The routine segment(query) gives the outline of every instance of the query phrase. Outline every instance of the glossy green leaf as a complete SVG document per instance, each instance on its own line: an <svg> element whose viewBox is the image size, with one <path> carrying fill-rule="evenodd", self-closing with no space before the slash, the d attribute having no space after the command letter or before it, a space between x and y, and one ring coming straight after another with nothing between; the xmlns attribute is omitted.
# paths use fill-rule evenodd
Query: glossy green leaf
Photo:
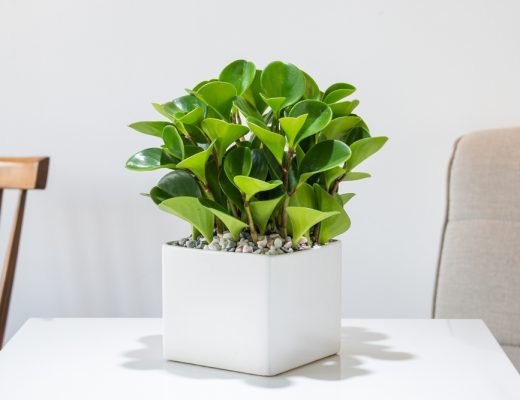
<svg viewBox="0 0 520 400"><path fill-rule="evenodd" d="M169 125L164 128L163 133L163 140L168 150L172 155L180 160L184 159L184 145L183 141L176 128L171 125Z"/></svg>
<svg viewBox="0 0 520 400"><path fill-rule="evenodd" d="M285 137L255 124L251 122L247 122L251 130L259 139L271 152L277 160L279 164L282 164L283 157L285 144Z"/></svg>
<svg viewBox="0 0 520 400"><path fill-rule="evenodd" d="M175 215L180 218L185 220L197 229L209 243L213 240L213 228L214 220L213 213L208 210L207 208L200 204L199 199L194 197L179 196L181 197L176 197L166 200L159 204L160 209Z"/></svg>
<svg viewBox="0 0 520 400"><path fill-rule="evenodd" d="M177 120L185 124L197 124L204 116L206 105L194 95L187 95L175 99L162 105L163 111L167 113Z"/></svg>
<svg viewBox="0 0 520 400"><path fill-rule="evenodd" d="M165 159L164 151L160 148L148 148L137 153L132 156L127 160L126 164L126 168L131 170L140 171L148 171L155 170L161 168L174 168L176 164L172 161Z"/></svg>
<svg viewBox="0 0 520 400"><path fill-rule="evenodd" d="M228 214L226 210L221 206L217 203L208 199L199 199L200 204L210 211L213 215L220 219L230 232L234 240L238 240L240 236L241 231L249 225L240 220Z"/></svg>
<svg viewBox="0 0 520 400"><path fill-rule="evenodd" d="M333 118L341 117L350 115L355 108L359 105L359 100L351 100L353 101L348 101L340 102L332 104L329 105L333 113Z"/></svg>
<svg viewBox="0 0 520 400"><path fill-rule="evenodd" d="M315 184L314 188L316 195L319 210L323 212L336 212L335 216L324 219L320 224L319 235L317 239L320 244L324 244L328 242L333 238L343 233L349 229L351 222L346 212L344 211L343 206L338 203L334 197L317 184Z"/></svg>
<svg viewBox="0 0 520 400"><path fill-rule="evenodd" d="M267 105L260 95L261 89L261 76L262 70L256 70L253 82L249 87L242 95L261 115L267 107Z"/></svg>
<svg viewBox="0 0 520 400"><path fill-rule="evenodd" d="M217 154L220 162L228 147L234 142L246 134L249 130L247 127L239 124L233 124L222 120L211 118L204 119L201 125L203 130L214 143L217 150Z"/></svg>
<svg viewBox="0 0 520 400"><path fill-rule="evenodd" d="M261 94L261 96L264 101L272 110L277 116L284 105L286 102L286 98L284 97L278 97L268 98Z"/></svg>
<svg viewBox="0 0 520 400"><path fill-rule="evenodd" d="M337 140L327 140L319 143L313 146L305 155L301 163L300 172L299 184L304 182L313 175L341 165L351 157L351 151L347 145Z"/></svg>
<svg viewBox="0 0 520 400"><path fill-rule="evenodd" d="M323 172L323 178L325 182L325 187L328 191L330 188L335 182L337 180L344 176L347 172L341 167L338 166Z"/></svg>
<svg viewBox="0 0 520 400"><path fill-rule="evenodd" d="M347 83L337 83L330 86L325 92L323 96L323 101L328 104L335 103L344 98L355 92L356 88L354 86Z"/></svg>
<svg viewBox="0 0 520 400"><path fill-rule="evenodd" d="M170 122L162 121L142 121L140 122L136 122L129 125L129 127L141 133L157 137L162 138L163 128L172 124Z"/></svg>
<svg viewBox="0 0 520 400"><path fill-rule="evenodd" d="M298 187L296 191L290 196L289 203L290 206L303 207L315 209L316 205L315 194L312 186L306 183L304 183Z"/></svg>
<svg viewBox="0 0 520 400"><path fill-rule="evenodd" d="M387 137L372 137L355 141L350 147L352 154L350 158L347 163L347 168L349 171L358 165L366 159L381 149L388 139Z"/></svg>
<svg viewBox="0 0 520 400"><path fill-rule="evenodd" d="M244 210L243 205L243 201L242 196L240 192L236 186L230 181L225 172L224 169L221 169L218 176L219 183L223 193L225 197L226 197L232 202L234 206L239 208L242 212Z"/></svg>
<svg viewBox="0 0 520 400"><path fill-rule="evenodd" d="M252 118L260 120L262 120L262 116L260 112L253 106L243 97L239 96L234 100L234 104L237 109L248 119Z"/></svg>
<svg viewBox="0 0 520 400"><path fill-rule="evenodd" d="M207 184L206 173L206 164L213 151L214 141L207 149L201 152L195 154L183 160L177 164L177 168L184 169L191 171L195 176L205 184Z"/></svg>
<svg viewBox="0 0 520 400"><path fill-rule="evenodd" d="M297 138L298 134L304 125L309 114L303 114L296 117L282 117L279 121L282 128L287 138L287 143L288 141L289 148L294 149L298 145Z"/></svg>
<svg viewBox="0 0 520 400"><path fill-rule="evenodd" d="M352 181L364 179L371 177L371 174L363 172L357 172L349 171L345 176L343 180L346 181Z"/></svg>
<svg viewBox="0 0 520 400"><path fill-rule="evenodd" d="M252 166L251 170L249 174L241 174L244 175L248 175L254 178L261 180L266 180L268 173L268 166L264 156L264 153L262 149L252 149Z"/></svg>
<svg viewBox="0 0 520 400"><path fill-rule="evenodd" d="M331 120L327 127L323 130L321 134L324 138L332 140L333 139L340 139L344 137L355 127L360 123L361 119L357 116L343 116Z"/></svg>
<svg viewBox="0 0 520 400"><path fill-rule="evenodd" d="M350 146L350 145L359 140L371 137L371 136L367 128L361 125L363 125L363 121L361 121L361 123L357 126L353 128L343 140L346 144Z"/></svg>
<svg viewBox="0 0 520 400"><path fill-rule="evenodd" d="M158 204L169 198L183 196L198 197L202 196L201 190L195 179L186 171L178 170L170 172L160 179L156 186L152 190L150 194L153 200Z"/></svg>
<svg viewBox="0 0 520 400"><path fill-rule="evenodd" d="M325 219L339 214L339 211L325 212L305 207L287 207L287 212L292 228L292 241L294 246L303 235L312 227Z"/></svg>
<svg viewBox="0 0 520 400"><path fill-rule="evenodd" d="M250 202L250 207L254 222L259 227L260 234L264 234L269 220L282 199L286 196L283 195L274 199L266 200L257 200Z"/></svg>
<svg viewBox="0 0 520 400"><path fill-rule="evenodd" d="M233 182L234 177L241 175L249 176L252 168L252 154L251 150L247 147L235 147L228 153L224 159L224 170L228 179Z"/></svg>
<svg viewBox="0 0 520 400"><path fill-rule="evenodd" d="M280 61L276 61L269 64L263 71L261 75L261 92L265 97L266 99L279 98L285 98L284 102L280 105L280 109L295 103L302 97L305 91L305 78L303 73L295 66L291 64L286 64Z"/></svg>
<svg viewBox="0 0 520 400"><path fill-rule="evenodd" d="M303 96L304 100L305 99L319 100L321 95L319 88L317 84L313 79L313 78L303 71L301 72L304 74L305 80L305 88Z"/></svg>
<svg viewBox="0 0 520 400"><path fill-rule="evenodd" d="M310 136L315 134L325 128L330 122L332 118L332 111L328 105L318 100L304 100L294 105L289 114L290 117L297 117L301 115L307 114L307 117L302 127L298 133L294 142L294 144L298 144L302 140Z"/></svg>
<svg viewBox="0 0 520 400"><path fill-rule="evenodd" d="M255 65L251 62L244 60L236 60L225 67L222 71L219 77L219 80L233 84L235 87L238 95L240 95L246 91L252 83L255 75L256 69Z"/></svg>
<svg viewBox="0 0 520 400"><path fill-rule="evenodd" d="M345 193L343 194L336 194L336 197L338 197L341 204L343 206L351 199L355 196L355 193Z"/></svg>
<svg viewBox="0 0 520 400"><path fill-rule="evenodd" d="M218 113L220 117L227 120L230 114L234 99L237 94L237 92L234 86L228 82L214 81L206 84L199 88L196 93L196 96Z"/></svg>
<svg viewBox="0 0 520 400"><path fill-rule="evenodd" d="M259 192L269 191L281 185L283 181L277 180L267 182L246 176L235 176L233 181L240 191L245 194L246 201L249 201L253 196Z"/></svg>

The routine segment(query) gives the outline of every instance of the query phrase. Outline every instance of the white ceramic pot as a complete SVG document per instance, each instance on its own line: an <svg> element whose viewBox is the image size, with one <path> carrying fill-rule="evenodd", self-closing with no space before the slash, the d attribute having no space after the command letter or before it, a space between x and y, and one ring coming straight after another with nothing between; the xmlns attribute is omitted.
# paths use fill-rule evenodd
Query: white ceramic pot
<svg viewBox="0 0 520 400"><path fill-rule="evenodd" d="M165 359L259 375L272 376L338 352L340 345L341 257L341 243L336 241L324 246L304 251L274 256L207 251L163 244L163 316L164 326L163 349Z"/></svg>

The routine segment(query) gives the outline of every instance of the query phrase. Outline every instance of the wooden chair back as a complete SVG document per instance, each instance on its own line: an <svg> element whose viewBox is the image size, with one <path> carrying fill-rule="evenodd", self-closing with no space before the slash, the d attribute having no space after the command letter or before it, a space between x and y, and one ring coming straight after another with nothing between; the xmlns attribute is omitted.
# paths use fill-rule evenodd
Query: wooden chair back
<svg viewBox="0 0 520 400"><path fill-rule="evenodd" d="M16 158L12 157L4 158L0 157L0 212L1 210L4 189L14 189L19 191L19 195L9 240L4 260L4 266L0 278L0 349L2 348L6 327L10 301L14 279L22 226L27 190L36 189L44 189L46 185L49 165L49 157L34 157Z"/></svg>

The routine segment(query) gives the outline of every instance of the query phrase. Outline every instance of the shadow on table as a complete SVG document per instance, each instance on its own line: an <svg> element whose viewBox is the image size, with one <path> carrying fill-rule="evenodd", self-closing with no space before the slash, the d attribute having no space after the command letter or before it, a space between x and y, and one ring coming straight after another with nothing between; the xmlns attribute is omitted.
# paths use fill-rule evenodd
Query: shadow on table
<svg viewBox="0 0 520 400"><path fill-rule="evenodd" d="M309 379L328 381L334 381L345 380L360 376L371 374L373 372L363 367L363 358L370 358L388 361L403 361L415 358L412 354L392 350L390 346L376 343L390 338L386 335L359 327L342 327L342 333L341 354L328 357L273 377L264 377L176 362L167 361L162 358L162 335L144 336L138 340L143 347L123 353L128 360L123 363L124 368L139 370L163 370L171 374L187 378L200 379L229 379L240 380L255 386L270 388L277 388L289 386L293 380L302 377Z"/></svg>

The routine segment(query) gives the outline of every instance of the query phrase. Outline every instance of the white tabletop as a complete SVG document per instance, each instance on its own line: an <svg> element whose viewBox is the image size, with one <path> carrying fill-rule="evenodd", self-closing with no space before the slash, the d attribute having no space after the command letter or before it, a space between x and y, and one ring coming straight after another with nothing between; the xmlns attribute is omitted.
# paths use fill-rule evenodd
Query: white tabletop
<svg viewBox="0 0 520 400"><path fill-rule="evenodd" d="M201 399L214 400L325 399L444 400L451 399L520 400L520 377L482 321L478 320L343 320L342 353L274 377L261 377L179 363L164 361L161 356L161 319L32 319L27 322L0 353L0 399L75 399L157 399L180 400Z"/></svg>

